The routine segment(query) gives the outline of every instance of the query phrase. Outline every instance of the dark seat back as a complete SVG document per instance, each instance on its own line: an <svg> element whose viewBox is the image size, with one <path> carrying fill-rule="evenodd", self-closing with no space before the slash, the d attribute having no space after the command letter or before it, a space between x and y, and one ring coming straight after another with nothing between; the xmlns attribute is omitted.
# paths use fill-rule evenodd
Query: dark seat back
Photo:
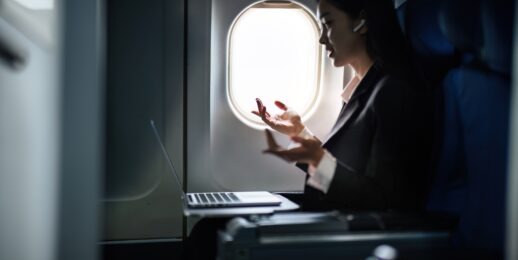
<svg viewBox="0 0 518 260"><path fill-rule="evenodd" d="M441 127L442 140L437 163L436 174L429 197L428 210L448 213L459 216L459 226L454 235L456 246L502 251L503 246L506 185L507 173L507 151L510 103L510 74L511 41L506 38L512 34L512 7L511 1L497 0L457 0L443 2L440 19L443 32L462 55L462 63L447 73L442 88L443 101Z"/></svg>

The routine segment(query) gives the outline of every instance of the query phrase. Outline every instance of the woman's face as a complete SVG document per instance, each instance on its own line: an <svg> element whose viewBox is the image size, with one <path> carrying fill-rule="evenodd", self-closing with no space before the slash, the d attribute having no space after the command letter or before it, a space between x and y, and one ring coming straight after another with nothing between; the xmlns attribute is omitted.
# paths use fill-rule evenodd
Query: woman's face
<svg viewBox="0 0 518 260"><path fill-rule="evenodd" d="M366 42L364 34L367 32L366 26L364 26L356 32L353 32L354 27L358 25L360 21L353 20L350 16L330 3L326 0L320 0L316 11L321 23L321 34L319 42L325 46L328 55L333 61L333 65L336 67L344 66L352 63L358 55L360 53L366 51Z"/></svg>

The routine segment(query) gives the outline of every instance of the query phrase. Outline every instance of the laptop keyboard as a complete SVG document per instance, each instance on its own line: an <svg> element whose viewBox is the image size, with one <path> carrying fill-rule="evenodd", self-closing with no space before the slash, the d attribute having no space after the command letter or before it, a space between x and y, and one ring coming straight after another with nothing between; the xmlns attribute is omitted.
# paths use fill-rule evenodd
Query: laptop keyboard
<svg viewBox="0 0 518 260"><path fill-rule="evenodd" d="M239 202L240 201L236 195L234 193L230 192L227 193L223 192L216 192L212 193L198 193L192 194L195 198L196 201L201 204L222 204ZM191 203L193 202L193 199L189 196L188 196Z"/></svg>

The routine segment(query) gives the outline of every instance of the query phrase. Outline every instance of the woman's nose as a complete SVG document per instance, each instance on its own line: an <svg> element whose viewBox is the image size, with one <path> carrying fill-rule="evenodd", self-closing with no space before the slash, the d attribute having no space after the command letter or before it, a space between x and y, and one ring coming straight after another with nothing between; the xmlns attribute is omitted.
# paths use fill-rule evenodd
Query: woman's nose
<svg viewBox="0 0 518 260"><path fill-rule="evenodd" d="M325 31L326 30L322 30L320 34L319 43L321 44L325 44L327 41L327 37Z"/></svg>

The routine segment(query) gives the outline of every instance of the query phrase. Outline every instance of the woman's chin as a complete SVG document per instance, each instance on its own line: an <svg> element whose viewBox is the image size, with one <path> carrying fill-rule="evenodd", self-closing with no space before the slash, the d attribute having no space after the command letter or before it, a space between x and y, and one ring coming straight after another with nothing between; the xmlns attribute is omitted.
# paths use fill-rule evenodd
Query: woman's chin
<svg viewBox="0 0 518 260"><path fill-rule="evenodd" d="M337 67L341 67L345 66L345 64L339 60L338 60L334 58L332 58L333 66L339 68Z"/></svg>

